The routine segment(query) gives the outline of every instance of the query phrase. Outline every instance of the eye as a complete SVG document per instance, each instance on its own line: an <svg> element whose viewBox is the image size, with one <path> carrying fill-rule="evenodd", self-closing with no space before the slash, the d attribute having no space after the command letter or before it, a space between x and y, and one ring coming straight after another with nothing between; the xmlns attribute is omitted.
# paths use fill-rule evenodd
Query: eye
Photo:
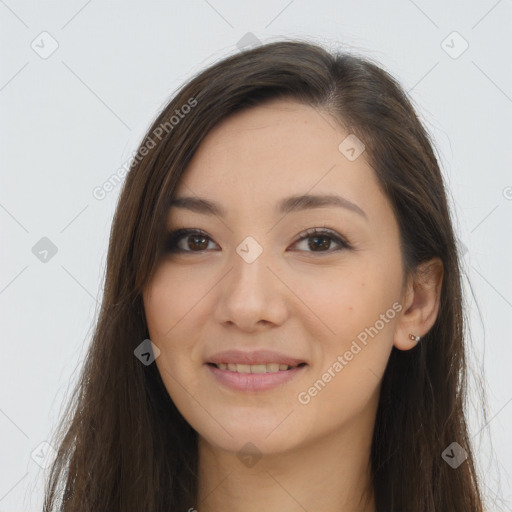
<svg viewBox="0 0 512 512"><path fill-rule="evenodd" d="M300 234L298 239L294 245L300 244L298 242L308 241L306 252L317 252L330 253L342 250L343 249L351 249L351 246L346 239L333 230L322 228L312 228ZM332 242L336 243L338 247L334 249L331 248Z"/></svg>
<svg viewBox="0 0 512 512"><path fill-rule="evenodd" d="M179 229L169 233L166 245L166 252L201 252L208 249L209 241L211 241L210 237L205 233L200 230L194 229Z"/></svg>
<svg viewBox="0 0 512 512"><path fill-rule="evenodd" d="M343 237L333 230L322 228L312 228L300 234L298 240L292 245L296 246L301 242L308 240L307 249L298 249L307 252L318 252L329 253L352 248L348 241ZM179 252L183 253L188 252L202 252L208 250L210 243L214 243L206 233L197 229L192 229L182 228L169 233L166 245L166 253ZM339 247L333 249L331 246L333 242Z"/></svg>

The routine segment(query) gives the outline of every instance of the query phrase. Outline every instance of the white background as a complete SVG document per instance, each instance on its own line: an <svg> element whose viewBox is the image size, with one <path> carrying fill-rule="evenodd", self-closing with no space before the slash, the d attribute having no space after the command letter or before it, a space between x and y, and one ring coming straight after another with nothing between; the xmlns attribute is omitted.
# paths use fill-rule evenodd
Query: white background
<svg viewBox="0 0 512 512"><path fill-rule="evenodd" d="M0 221L2 240L0 277L1 339L0 368L0 512L41 510L43 471L30 455L50 435L88 345L101 298L102 282L110 226L120 186L99 201L91 193L128 160L153 118L184 81L214 61L237 51L237 42L249 31L264 42L286 37L299 37L370 57L394 75L409 92L428 130L433 134L453 202L458 237L466 249L464 260L467 277L468 300L473 334L471 364L477 375L483 371L488 397L488 426L477 409L472 411L470 427L491 510L510 510L512 457L512 396L510 320L512 316L511 235L512 205L512 70L512 0L453 1L397 0L383 2L327 0L319 1L292 0L240 2L225 0L162 1L158 2L75 0L65 2L0 0L0 143ZM48 237L58 250L45 264L31 250L42 237ZM54 53L44 59L31 46L42 52L51 50L52 39L59 45ZM459 56L465 40L470 46Z"/></svg>

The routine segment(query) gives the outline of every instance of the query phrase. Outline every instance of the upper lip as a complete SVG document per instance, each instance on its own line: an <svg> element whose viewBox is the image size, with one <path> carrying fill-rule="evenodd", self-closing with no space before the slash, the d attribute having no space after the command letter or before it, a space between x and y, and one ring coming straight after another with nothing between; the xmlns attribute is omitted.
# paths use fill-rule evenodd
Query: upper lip
<svg viewBox="0 0 512 512"><path fill-rule="evenodd" d="M285 355L274 351L265 350L249 351L242 351L234 349L216 353L207 359L207 363L213 363L217 365L221 363L244 364L254 365L259 364L274 363L285 364L289 366L296 366L305 362L304 360Z"/></svg>

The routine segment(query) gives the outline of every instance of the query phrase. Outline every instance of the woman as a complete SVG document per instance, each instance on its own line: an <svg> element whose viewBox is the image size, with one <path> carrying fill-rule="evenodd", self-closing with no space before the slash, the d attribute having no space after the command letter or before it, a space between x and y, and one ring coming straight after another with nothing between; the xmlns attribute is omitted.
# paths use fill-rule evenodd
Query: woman
<svg viewBox="0 0 512 512"><path fill-rule="evenodd" d="M464 413L466 367L463 336L464 324L458 256L441 173L429 139L404 92L391 76L368 60L346 54L332 55L316 45L296 40L267 44L222 60L186 83L150 127L123 186L111 232L102 309L77 391L62 428L58 454L48 485L45 510L160 511L272 510L482 512L483 508Z"/></svg>

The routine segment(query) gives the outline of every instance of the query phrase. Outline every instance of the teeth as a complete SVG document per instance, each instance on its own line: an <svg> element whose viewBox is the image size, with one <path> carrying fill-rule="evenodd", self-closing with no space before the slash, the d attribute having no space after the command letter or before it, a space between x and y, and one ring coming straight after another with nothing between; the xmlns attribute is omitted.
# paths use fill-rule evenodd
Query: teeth
<svg viewBox="0 0 512 512"><path fill-rule="evenodd" d="M223 371L227 369L234 372L243 373L271 373L288 370L291 367L285 364L274 363L260 364L251 365L245 364L224 363L220 363L216 366Z"/></svg>
<svg viewBox="0 0 512 512"><path fill-rule="evenodd" d="M266 373L267 369L265 364L260 364L258 365L251 365L250 368L251 373Z"/></svg>

